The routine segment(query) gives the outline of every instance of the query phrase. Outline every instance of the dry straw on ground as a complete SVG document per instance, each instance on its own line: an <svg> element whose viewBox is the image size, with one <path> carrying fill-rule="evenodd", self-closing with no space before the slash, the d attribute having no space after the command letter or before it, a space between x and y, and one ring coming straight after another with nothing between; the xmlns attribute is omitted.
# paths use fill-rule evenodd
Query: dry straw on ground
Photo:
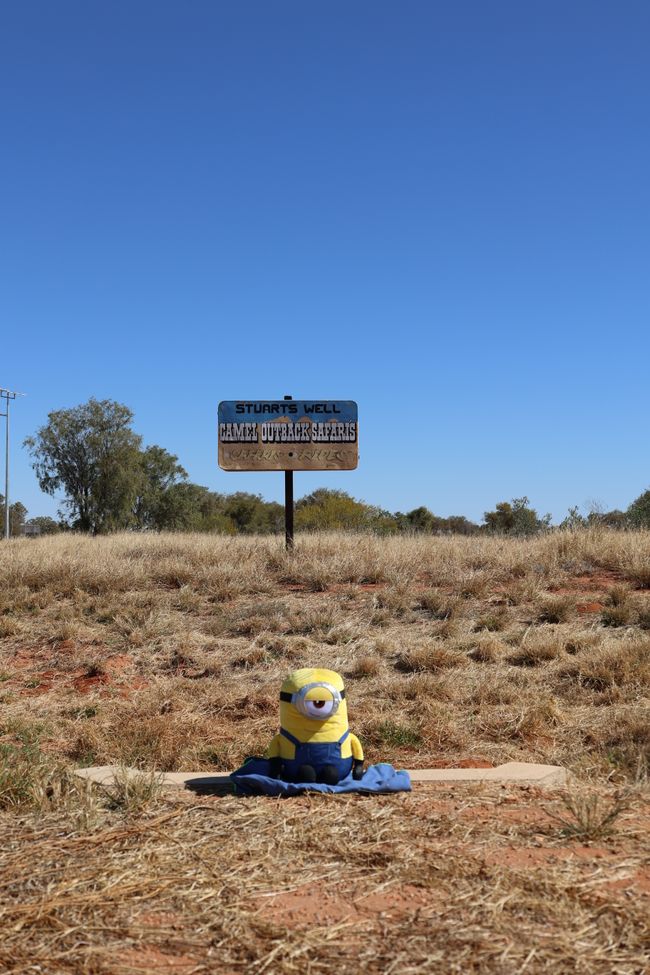
<svg viewBox="0 0 650 975"><path fill-rule="evenodd" d="M316 536L300 539L296 552L286 556L278 539L123 535L101 540L71 536L9 542L3 549L3 586L0 592L0 874L2 878L0 970L11 972L354 972L641 972L648 957L648 892L646 787L650 741L648 689L650 674L650 535L597 531L549 534L535 539ZM476 787L450 793L422 788L407 796L377 799L205 800L162 794L154 773L132 787L88 791L69 775L74 764L128 764L146 771L192 768L223 771L262 749L276 729L278 684L290 668L317 664L341 671L347 679L352 729L362 737L369 758L408 766L525 760L568 765L581 783L567 798L529 790Z"/></svg>

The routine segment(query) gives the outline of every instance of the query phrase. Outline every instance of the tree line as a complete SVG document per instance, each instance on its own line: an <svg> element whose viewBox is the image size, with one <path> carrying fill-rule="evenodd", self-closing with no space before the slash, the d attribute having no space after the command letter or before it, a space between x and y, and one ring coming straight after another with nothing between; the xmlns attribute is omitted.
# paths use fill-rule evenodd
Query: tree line
<svg viewBox="0 0 650 975"><path fill-rule="evenodd" d="M91 398L86 404L49 413L47 423L25 440L41 490L50 495L60 494L63 499L58 520L43 516L26 520L27 510L19 501L10 506L11 535L23 534L25 528L43 534L66 530L103 534L120 530L149 531L189 531L257 534L282 532L284 525L284 506L247 492L222 494L191 482L177 457L158 445L144 446L142 437L133 430L133 412L121 403ZM551 515L539 516L526 497L499 502L478 524L461 515L440 518L423 505L405 513L388 511L353 498L344 491L320 488L296 502L295 523L298 530L342 530L393 533L530 535L550 529ZM650 489L634 501L626 511L592 511L584 517L577 508L571 508L561 527L581 528L599 524L618 528L650 526Z"/></svg>

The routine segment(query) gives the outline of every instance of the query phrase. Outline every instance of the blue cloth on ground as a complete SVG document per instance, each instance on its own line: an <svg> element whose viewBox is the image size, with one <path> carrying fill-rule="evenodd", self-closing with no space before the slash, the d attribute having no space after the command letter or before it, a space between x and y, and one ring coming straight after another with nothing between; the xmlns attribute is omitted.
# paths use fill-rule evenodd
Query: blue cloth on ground
<svg viewBox="0 0 650 975"><path fill-rule="evenodd" d="M363 793L393 793L403 791L411 791L411 784L408 772L395 770L392 765L383 763L367 767L361 779L355 781L350 773L336 785L321 783L293 783L270 777L269 772L269 763L267 759L254 757L247 760L242 767L229 775L239 794L250 795L291 796L309 791L329 794L358 792Z"/></svg>

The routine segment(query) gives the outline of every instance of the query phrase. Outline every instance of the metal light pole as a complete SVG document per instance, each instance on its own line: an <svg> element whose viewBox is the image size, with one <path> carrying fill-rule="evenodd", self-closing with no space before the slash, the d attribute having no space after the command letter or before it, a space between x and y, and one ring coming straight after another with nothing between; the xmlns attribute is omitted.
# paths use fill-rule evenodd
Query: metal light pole
<svg viewBox="0 0 650 975"><path fill-rule="evenodd" d="M8 390L0 387L0 397L6 401L6 411L0 414L0 416L5 416L6 420L5 455L5 492L4 515L4 538L8 540L10 536L9 499L9 445L10 423L10 402L23 394Z"/></svg>

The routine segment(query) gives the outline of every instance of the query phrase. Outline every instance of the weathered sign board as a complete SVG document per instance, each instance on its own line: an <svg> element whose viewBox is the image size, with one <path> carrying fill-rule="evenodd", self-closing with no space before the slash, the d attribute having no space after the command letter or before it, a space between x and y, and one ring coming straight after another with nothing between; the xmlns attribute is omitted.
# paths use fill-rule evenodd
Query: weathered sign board
<svg viewBox="0 0 650 975"><path fill-rule="evenodd" d="M219 466L227 471L352 470L358 465L358 410L355 401L326 401L281 399L265 401L221 401L218 410L218 450Z"/></svg>

